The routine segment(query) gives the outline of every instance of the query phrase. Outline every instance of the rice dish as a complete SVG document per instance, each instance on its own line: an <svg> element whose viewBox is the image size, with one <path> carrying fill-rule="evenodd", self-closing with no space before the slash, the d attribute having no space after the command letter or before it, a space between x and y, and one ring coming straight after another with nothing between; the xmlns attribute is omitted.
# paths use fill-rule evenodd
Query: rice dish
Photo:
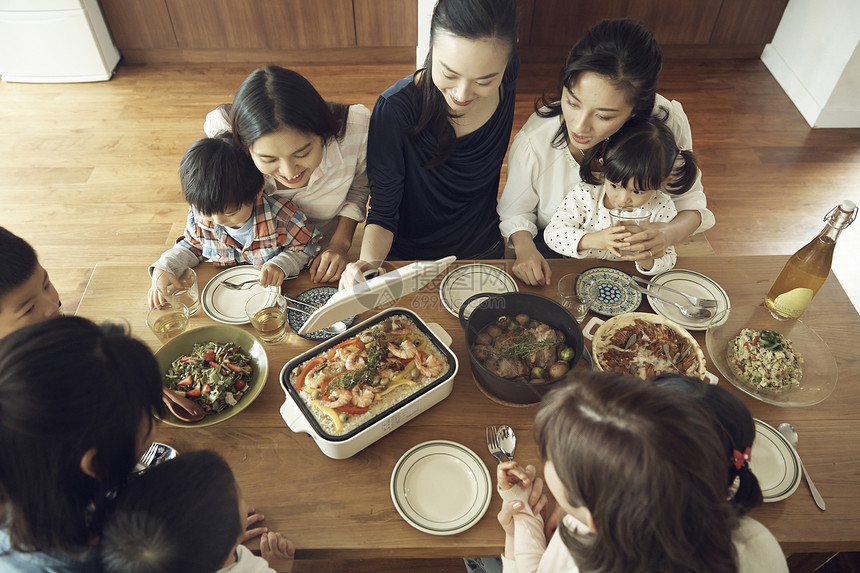
<svg viewBox="0 0 860 573"><path fill-rule="evenodd" d="M290 373L289 381L324 432L332 436L345 435L446 374L449 369L448 359L429 339L412 320L403 315L393 315L329 349L300 364Z"/></svg>
<svg viewBox="0 0 860 573"><path fill-rule="evenodd" d="M727 348L728 363L734 373L740 378L748 383L760 388L780 391L799 386L802 375L803 358L799 353L793 350L791 341L775 331L744 328L738 336L729 341Z"/></svg>

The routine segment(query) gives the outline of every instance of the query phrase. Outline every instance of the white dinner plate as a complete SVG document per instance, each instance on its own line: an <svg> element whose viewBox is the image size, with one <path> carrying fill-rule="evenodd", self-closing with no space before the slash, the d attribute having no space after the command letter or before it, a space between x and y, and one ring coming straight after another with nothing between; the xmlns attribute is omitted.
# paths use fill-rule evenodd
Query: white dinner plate
<svg viewBox="0 0 860 573"><path fill-rule="evenodd" d="M801 480L800 460L793 448L781 434L771 426L755 418L756 436L751 449L750 469L758 480L765 502L776 502L787 498L797 489Z"/></svg>
<svg viewBox="0 0 860 573"><path fill-rule="evenodd" d="M465 300L478 293L492 293L497 294L513 292L518 292L516 281L504 271L494 266L476 263L460 266L451 271L442 281L440 285L440 296L443 306L455 316L459 316L459 310ZM464 317L468 318L472 312L484 299L472 302L464 313Z"/></svg>
<svg viewBox="0 0 860 573"><path fill-rule="evenodd" d="M474 452L462 445L451 441L437 440L422 443L408 450L395 465L391 480L391 496L398 513L411 525L421 531L436 535L452 535L467 530L481 519L489 506L493 489L490 474L484 463Z"/></svg>
<svg viewBox="0 0 860 573"><path fill-rule="evenodd" d="M233 283L240 283L251 280L259 280L260 269L249 265L241 265L226 269L211 279L203 289L200 299L203 310L212 319L225 324L237 325L246 324L250 322L245 313L245 304L253 295L268 290L276 293L280 292L280 288L273 286L265 288L256 283L243 290L233 290L219 283L224 280L228 280Z"/></svg>
<svg viewBox="0 0 860 573"><path fill-rule="evenodd" d="M722 287L707 276L693 271L681 269L671 269L648 279L651 281L699 298L708 298L716 300L717 305L716 309L711 309L714 317L731 306L728 295ZM676 306L647 295L648 300L654 312L679 324L690 330L705 330L710 326L715 326L718 324L709 324L709 320L694 320L682 314ZM690 301L681 296L663 289L656 288L649 285L642 285L665 298L683 305L689 305ZM728 319L728 312L724 319Z"/></svg>

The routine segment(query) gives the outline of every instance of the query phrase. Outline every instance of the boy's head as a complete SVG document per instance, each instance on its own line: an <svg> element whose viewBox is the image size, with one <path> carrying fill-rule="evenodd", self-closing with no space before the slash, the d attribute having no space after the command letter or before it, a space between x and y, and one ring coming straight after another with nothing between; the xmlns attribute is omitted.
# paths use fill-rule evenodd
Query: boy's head
<svg viewBox="0 0 860 573"><path fill-rule="evenodd" d="M240 516L240 498L238 488L229 465L215 452L204 450L184 454L151 468L129 483L119 496L115 508L103 530L101 549L103 566L108 573L213 573L222 567L237 543L243 528L243 521Z"/></svg>
<svg viewBox="0 0 860 573"><path fill-rule="evenodd" d="M216 224L233 227L240 227L250 218L254 204L263 187L263 176L254 164L249 155L236 145L230 134L222 134L216 137L198 139L188 148L180 163L179 175L186 200L201 214L207 217L211 217Z"/></svg>
<svg viewBox="0 0 860 573"><path fill-rule="evenodd" d="M58 294L45 271L39 263L34 249L24 240L0 226L0 251L5 259L0 267L0 338L22 327L59 315L60 300Z"/></svg>

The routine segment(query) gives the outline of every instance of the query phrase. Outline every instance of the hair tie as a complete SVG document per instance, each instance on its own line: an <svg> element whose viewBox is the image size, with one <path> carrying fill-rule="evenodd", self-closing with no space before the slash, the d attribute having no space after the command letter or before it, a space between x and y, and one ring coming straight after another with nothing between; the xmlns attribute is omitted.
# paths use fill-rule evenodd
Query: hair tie
<svg viewBox="0 0 860 573"><path fill-rule="evenodd" d="M733 454L731 460L735 468L739 470L747 463L751 461L751 448L747 447L743 452L738 451L737 449L733 450Z"/></svg>

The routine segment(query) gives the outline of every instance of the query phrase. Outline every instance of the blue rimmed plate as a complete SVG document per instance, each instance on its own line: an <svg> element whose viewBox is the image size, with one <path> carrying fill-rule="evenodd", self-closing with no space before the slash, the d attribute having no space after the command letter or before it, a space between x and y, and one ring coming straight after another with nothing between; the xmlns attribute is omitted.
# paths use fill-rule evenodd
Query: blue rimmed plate
<svg viewBox="0 0 860 573"><path fill-rule="evenodd" d="M445 276L440 285L440 298L444 307L455 316L459 316L459 310L464 301L475 294L486 292L497 294L513 292L519 292L516 282L509 274L497 267L485 264L476 263L463 265L455 268ZM468 318L473 310L482 302L478 300L471 303L464 313L464 317Z"/></svg>
<svg viewBox="0 0 860 573"><path fill-rule="evenodd" d="M582 272L577 280L577 290L581 290L581 283L588 278L594 281L597 289L597 298L591 307L591 311L597 314L610 317L634 311L639 307L642 301L642 294L631 287L632 277L623 271L608 267L595 267Z"/></svg>
<svg viewBox="0 0 860 573"><path fill-rule="evenodd" d="M214 276L205 286L200 295L201 306L206 314L214 320L225 324L236 325L249 324L250 321L245 313L245 303L254 295L267 290L277 294L281 288L275 286L265 287L255 284L241 290L235 290L226 287L220 283L226 279L236 284L251 280L259 280L261 270L249 265L238 265L227 269Z"/></svg>
<svg viewBox="0 0 860 573"><path fill-rule="evenodd" d="M391 480L391 494L396 510L409 524L421 531L435 535L452 535L467 530L480 520L487 510L491 500L493 489L490 473L481 459L469 448L451 441L437 440L422 443L408 450L395 465Z"/></svg>
<svg viewBox="0 0 860 573"><path fill-rule="evenodd" d="M756 477L762 490L764 502L774 502L782 500L790 496L799 486L801 475L799 458L794 450L784 437L775 429L759 419L755 419L756 435L751 450L750 469Z"/></svg>
<svg viewBox="0 0 860 573"><path fill-rule="evenodd" d="M338 290L337 288L328 286L319 286L307 290L293 297L299 301L308 303L317 306L324 305ZM297 334L307 319L308 315L291 310L288 310L288 322L291 329ZM298 334L303 338L314 341L323 341L337 335L337 333L326 332L324 329L303 334ZM355 321L355 315L342 321L348 329Z"/></svg>
<svg viewBox="0 0 860 573"><path fill-rule="evenodd" d="M715 309L711 309L713 318L730 308L731 304L727 293L719 284L703 274L683 269L671 269L650 278L652 282L671 288L695 297L712 299L716 301L717 305ZM708 321L695 320L683 315L676 306L648 295L648 300L654 312L679 324L690 330L705 330L717 324ZM673 300L683 305L688 305L689 301L685 298L674 293L654 287L648 285L648 290L668 299ZM723 322L728 319L728 314L724 314Z"/></svg>

